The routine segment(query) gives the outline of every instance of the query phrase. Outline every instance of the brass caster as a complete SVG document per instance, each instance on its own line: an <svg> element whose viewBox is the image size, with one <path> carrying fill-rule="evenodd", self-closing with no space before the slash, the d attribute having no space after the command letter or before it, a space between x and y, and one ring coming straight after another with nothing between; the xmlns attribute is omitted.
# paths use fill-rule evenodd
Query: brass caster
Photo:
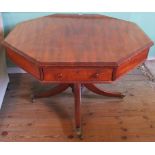
<svg viewBox="0 0 155 155"><path fill-rule="evenodd" d="M81 128L76 128L76 134L78 138L83 139L82 132Z"/></svg>
<svg viewBox="0 0 155 155"><path fill-rule="evenodd" d="M35 98L33 94L31 97L31 102L34 103L35 102Z"/></svg>
<svg viewBox="0 0 155 155"><path fill-rule="evenodd" d="M124 98L126 95L125 94L121 94L120 98Z"/></svg>

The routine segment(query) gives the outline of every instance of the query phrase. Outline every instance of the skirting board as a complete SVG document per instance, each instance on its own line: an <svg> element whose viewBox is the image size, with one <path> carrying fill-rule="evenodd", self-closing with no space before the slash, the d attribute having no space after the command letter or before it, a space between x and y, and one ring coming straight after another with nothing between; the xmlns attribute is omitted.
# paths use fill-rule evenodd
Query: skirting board
<svg viewBox="0 0 155 155"><path fill-rule="evenodd" d="M27 72L22 69L18 67L9 67L8 66L7 71L9 74L21 73L25 73Z"/></svg>
<svg viewBox="0 0 155 155"><path fill-rule="evenodd" d="M6 79L5 77L2 83L1 82L1 86L0 99L0 110L2 105L2 104L5 93L9 82L9 80L7 76Z"/></svg>

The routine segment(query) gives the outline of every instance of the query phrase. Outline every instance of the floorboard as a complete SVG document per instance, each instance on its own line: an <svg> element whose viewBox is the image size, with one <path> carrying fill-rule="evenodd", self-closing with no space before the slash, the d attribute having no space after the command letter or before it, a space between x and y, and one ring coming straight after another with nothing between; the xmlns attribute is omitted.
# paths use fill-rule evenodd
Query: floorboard
<svg viewBox="0 0 155 155"><path fill-rule="evenodd" d="M0 141L63 141L67 142L74 141L106 141L111 142L142 141L155 141L155 84L146 77L140 70L136 69L112 84L106 84L98 85L98 87L110 90L116 90L122 92L127 96L123 99L111 97L105 97L97 95L84 89L82 97L82 114L83 136L81 139L75 136L74 127L74 100L70 89L59 95L43 99L36 99L33 104L31 100L31 95L35 92L42 90L49 89L55 85L45 85L41 84L28 74L10 74L10 81L0 114Z"/></svg>

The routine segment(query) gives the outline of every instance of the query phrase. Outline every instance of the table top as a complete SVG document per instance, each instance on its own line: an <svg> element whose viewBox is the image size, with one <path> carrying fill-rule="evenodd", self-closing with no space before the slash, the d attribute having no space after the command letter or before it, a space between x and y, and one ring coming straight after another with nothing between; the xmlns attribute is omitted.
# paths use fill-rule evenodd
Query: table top
<svg viewBox="0 0 155 155"><path fill-rule="evenodd" d="M8 47L12 49L16 52L37 62L43 65L62 65L71 66L82 65L97 66L104 65L106 66L117 65L126 59L127 59L144 49L148 48L154 44L145 33L134 23L101 15L66 15L56 14L28 21L22 23L17 25L6 38L3 43L5 47Z"/></svg>

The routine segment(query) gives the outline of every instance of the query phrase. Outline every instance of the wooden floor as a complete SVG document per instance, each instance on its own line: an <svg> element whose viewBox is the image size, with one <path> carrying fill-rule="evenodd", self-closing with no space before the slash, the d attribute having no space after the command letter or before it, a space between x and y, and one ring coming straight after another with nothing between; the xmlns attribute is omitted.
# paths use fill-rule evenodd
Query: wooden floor
<svg viewBox="0 0 155 155"><path fill-rule="evenodd" d="M83 138L80 139L75 136L74 129L74 103L73 96L70 89L69 89L60 95L44 99L38 99L32 104L30 97L33 92L40 91L43 86L28 74L18 74L10 75L10 79L11 81L8 88L0 114L0 141L155 141L155 84L150 81L142 74L140 70L135 70L111 85L99 85L97 86L111 90L117 90L126 94L126 98L122 99L100 96L92 93L85 89L82 98L82 114L83 134ZM43 89L47 89L54 86L53 85L49 86L45 85Z"/></svg>

